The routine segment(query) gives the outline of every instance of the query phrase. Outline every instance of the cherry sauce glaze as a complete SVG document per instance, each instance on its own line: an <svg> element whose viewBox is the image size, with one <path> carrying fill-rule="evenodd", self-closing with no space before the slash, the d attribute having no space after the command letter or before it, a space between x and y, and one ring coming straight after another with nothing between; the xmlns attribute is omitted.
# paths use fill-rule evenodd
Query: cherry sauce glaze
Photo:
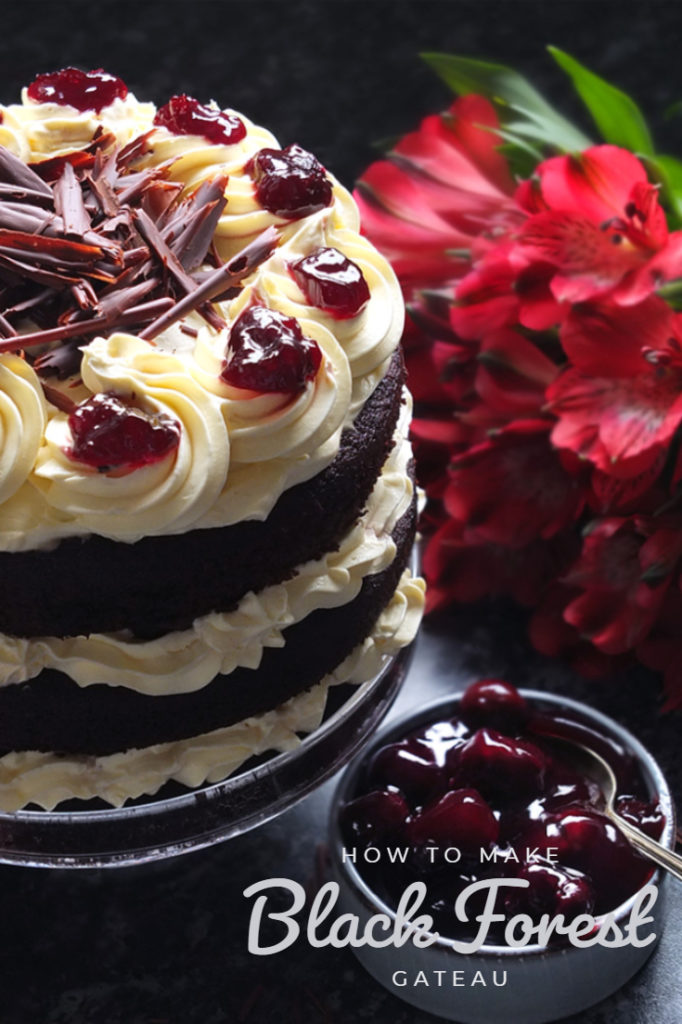
<svg viewBox="0 0 682 1024"><path fill-rule="evenodd" d="M360 267L335 248L319 247L308 255L290 265L290 272L310 303L337 319L346 319L354 317L361 311L370 299L370 291Z"/></svg>
<svg viewBox="0 0 682 1024"><path fill-rule="evenodd" d="M57 71L40 74L29 84L27 92L30 99L40 103L53 103L72 106L81 112L90 111L99 112L118 98L125 99L129 93L127 87L121 79L106 72L102 69L96 69L86 72L74 67L67 67Z"/></svg>
<svg viewBox="0 0 682 1024"><path fill-rule="evenodd" d="M315 377L322 360L322 353L316 341L305 336L298 320L266 307L255 305L244 310L232 326L221 376L225 382L235 387L263 393L279 392L294 395L304 389L307 382Z"/></svg>
<svg viewBox="0 0 682 1024"><path fill-rule="evenodd" d="M177 422L161 414L151 414L126 403L114 393L102 393L91 396L72 411L68 421L74 443L68 453L71 458L104 472L117 468L133 469L162 460L179 446L181 428Z"/></svg>
<svg viewBox="0 0 682 1024"><path fill-rule="evenodd" d="M315 213L331 204L333 197L332 183L326 176L325 169L314 156L295 143L281 150L265 148L259 151L247 164L245 169L255 183L255 194L261 205L270 212L285 219L294 220Z"/></svg>
<svg viewBox="0 0 682 1024"><path fill-rule="evenodd" d="M356 866L367 883L390 906L396 907L406 885L424 880L428 896L422 910L434 916L434 927L442 936L469 938L478 926L461 924L452 911L456 896L470 883L487 878L514 877L529 880L529 888L503 891L495 911L510 917L523 912L536 921L544 914L563 914L567 923L580 914L601 915L618 907L647 882L654 871L650 862L638 855L600 809L603 799L596 784L573 769L548 735L562 735L590 746L609 761L618 779L618 812L653 838L659 839L666 821L658 803L650 801L636 761L615 742L572 713L536 711L509 683L489 679L476 682L463 693L456 717L434 721L377 750L360 776L354 796L341 810L340 823L344 847L356 851ZM370 846L383 852L377 863L367 863L362 854ZM447 863L445 850L460 850L459 861ZM396 849L407 852L404 863L387 855ZM490 940L502 942L503 922ZM480 909L472 896L474 913L480 913L486 895L481 894Z"/></svg>
<svg viewBox="0 0 682 1024"><path fill-rule="evenodd" d="M246 137L246 128L242 120L235 114L202 104L193 97L183 94L172 96L169 101L158 110L154 118L154 124L165 127L171 132L178 135L201 135L213 144L233 145Z"/></svg>

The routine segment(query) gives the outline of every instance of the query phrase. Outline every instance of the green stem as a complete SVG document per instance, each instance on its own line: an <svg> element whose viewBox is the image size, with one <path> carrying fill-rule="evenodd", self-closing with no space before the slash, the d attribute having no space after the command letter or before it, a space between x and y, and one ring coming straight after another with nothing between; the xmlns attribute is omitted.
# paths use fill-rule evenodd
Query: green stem
<svg viewBox="0 0 682 1024"><path fill-rule="evenodd" d="M682 278L678 278L663 285L657 289L657 294L671 305L675 306L675 300L679 300L682 304Z"/></svg>

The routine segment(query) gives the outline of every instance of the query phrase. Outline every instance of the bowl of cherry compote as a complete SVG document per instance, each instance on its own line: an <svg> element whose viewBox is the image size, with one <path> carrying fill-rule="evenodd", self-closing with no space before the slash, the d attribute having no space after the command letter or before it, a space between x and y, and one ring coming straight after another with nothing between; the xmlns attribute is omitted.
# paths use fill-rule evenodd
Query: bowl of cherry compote
<svg viewBox="0 0 682 1024"><path fill-rule="evenodd" d="M675 842L674 806L665 778L651 754L615 721L582 704L545 693L520 691L501 679L485 679L473 683L462 694L434 703L390 725L346 771L332 806L332 863L342 909L366 923L379 913L395 926L408 891L415 893L414 918L427 914L425 931L432 934L422 947L414 943L357 946L354 951L374 976L402 999L452 1020L485 1024L512 1019L522 1024L560 1019L595 1003L623 985L651 953L662 926L664 904L661 875L650 862L635 851L603 810L604 799L597 783L577 769L571 746L557 737L592 748L611 764L618 783L616 809L626 820L671 849Z"/></svg>

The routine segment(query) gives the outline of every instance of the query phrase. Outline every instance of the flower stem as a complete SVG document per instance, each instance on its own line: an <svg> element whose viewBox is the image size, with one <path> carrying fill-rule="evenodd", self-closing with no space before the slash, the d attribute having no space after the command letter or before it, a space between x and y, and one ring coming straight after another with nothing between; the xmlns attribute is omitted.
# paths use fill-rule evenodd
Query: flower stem
<svg viewBox="0 0 682 1024"><path fill-rule="evenodd" d="M675 308L682 306L682 278L678 278L663 285L657 289L657 294Z"/></svg>

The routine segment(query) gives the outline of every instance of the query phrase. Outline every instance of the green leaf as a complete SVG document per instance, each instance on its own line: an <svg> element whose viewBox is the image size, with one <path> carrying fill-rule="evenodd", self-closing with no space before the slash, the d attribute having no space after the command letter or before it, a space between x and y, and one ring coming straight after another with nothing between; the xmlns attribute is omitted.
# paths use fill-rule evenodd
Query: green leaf
<svg viewBox="0 0 682 1024"><path fill-rule="evenodd" d="M576 90L585 104L605 141L644 155L654 154L653 141L642 112L631 97L586 68L568 54L550 45L548 50L557 63L570 77Z"/></svg>
<svg viewBox="0 0 682 1024"><path fill-rule="evenodd" d="M513 175L520 179L531 177L539 163L543 158L543 153L523 138L508 132L503 129L491 129L503 142L497 149L506 159Z"/></svg>
<svg viewBox="0 0 682 1024"><path fill-rule="evenodd" d="M470 58L434 53L421 54L427 64L459 95L481 94L487 97L495 106L503 126L511 131L509 121L514 120L514 132L547 146L551 146L565 152L579 151L591 145L591 140L553 108L525 78L512 69L499 65Z"/></svg>

